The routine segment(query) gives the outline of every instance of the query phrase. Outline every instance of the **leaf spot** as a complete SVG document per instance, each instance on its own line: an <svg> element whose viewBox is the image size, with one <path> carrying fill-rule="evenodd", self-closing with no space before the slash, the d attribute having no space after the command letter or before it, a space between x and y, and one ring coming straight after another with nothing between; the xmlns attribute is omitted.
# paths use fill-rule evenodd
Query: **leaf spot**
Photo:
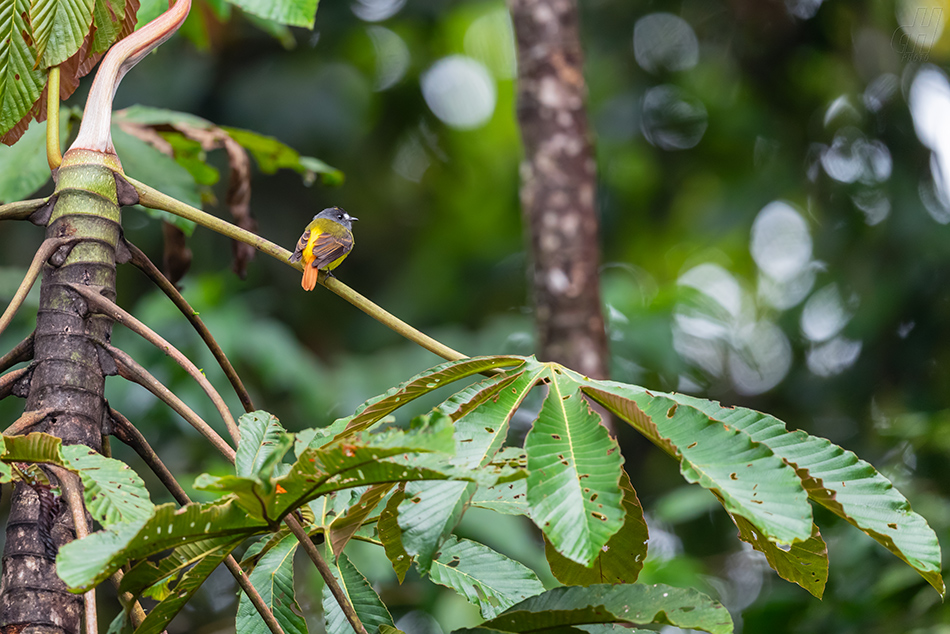
<svg viewBox="0 0 950 634"><path fill-rule="evenodd" d="M671 406L667 412L667 418L673 418L678 407L678 404L673 404L675 405Z"/></svg>
<svg viewBox="0 0 950 634"><path fill-rule="evenodd" d="M893 530L897 530L897 528L898 528L896 523L888 523L888 527L892 529Z"/></svg>
<svg viewBox="0 0 950 634"><path fill-rule="evenodd" d="M599 494L595 492L595 493L591 495L590 500L592 502L596 501L599 496Z"/></svg>
<svg viewBox="0 0 950 634"><path fill-rule="evenodd" d="M594 511L590 513L593 517L602 521L607 521L608 518L602 513L595 511Z"/></svg>
<svg viewBox="0 0 950 634"><path fill-rule="evenodd" d="M691 449L697 446L698 444L698 442L694 442L687 446L687 449Z"/></svg>
<svg viewBox="0 0 950 634"><path fill-rule="evenodd" d="M561 436L558 434L551 434L552 439L557 440L561 440Z"/></svg>

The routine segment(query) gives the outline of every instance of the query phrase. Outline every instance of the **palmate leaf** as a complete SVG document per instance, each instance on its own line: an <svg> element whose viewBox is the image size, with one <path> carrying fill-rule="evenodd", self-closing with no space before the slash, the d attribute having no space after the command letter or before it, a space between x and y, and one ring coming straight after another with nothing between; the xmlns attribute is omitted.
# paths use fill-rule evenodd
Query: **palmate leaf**
<svg viewBox="0 0 950 634"><path fill-rule="evenodd" d="M35 64L40 68L48 68L61 63L77 52L88 34L92 25L95 0L33 0L29 13L36 52Z"/></svg>
<svg viewBox="0 0 950 634"><path fill-rule="evenodd" d="M285 634L306 634L308 630L300 609L296 601L294 589L293 557L299 543L294 535L290 535L283 539L260 558L254 569L249 575L249 581L257 589L268 608L272 611ZM268 634L270 631L246 594L241 592L235 624L236 631L245 634Z"/></svg>
<svg viewBox="0 0 950 634"><path fill-rule="evenodd" d="M360 407L349 422L345 431L338 436L344 437L367 428L400 407L413 400L455 381L483 372L506 366L522 365L525 361L522 357L494 356L492 357L474 357L439 365L419 374L387 392L368 401Z"/></svg>
<svg viewBox="0 0 950 634"><path fill-rule="evenodd" d="M235 475L247 477L261 473L269 464L269 471L273 471L274 464L282 458L290 448L293 438L284 429L276 417L261 410L242 415L239 420L240 441L236 450L235 463Z"/></svg>
<svg viewBox="0 0 950 634"><path fill-rule="evenodd" d="M462 469L478 470L489 464L507 436L510 420L528 393L547 370L544 366L537 365L529 370L524 366L479 382L464 389L439 406L438 410L455 420L455 439L456 455L452 463ZM407 498L398 509L398 523L403 532L402 543L406 551L415 561L420 572L426 573L440 544L454 529L477 489L473 483L455 482L411 483L406 489Z"/></svg>
<svg viewBox="0 0 950 634"><path fill-rule="evenodd" d="M518 602L544 591L544 587L533 571L521 564L479 543L452 536L444 542L440 548L437 559L433 562L429 572L430 578L436 583L453 589L479 608L483 618L492 618Z"/></svg>
<svg viewBox="0 0 950 634"><path fill-rule="evenodd" d="M533 633L574 626L610 623L637 625L666 624L685 629L701 630L713 634L730 634L733 630L733 622L727 610L717 602L697 591L662 585L621 584L617 585L596 585L588 587L559 587L516 604L497 617L485 622L479 627L504 632ZM459 634L468 630L457 630Z"/></svg>
<svg viewBox="0 0 950 634"><path fill-rule="evenodd" d="M621 476L620 487L623 493L624 521L622 528L614 534L589 566L583 566L562 556L545 539L545 554L554 576L565 585L576 585L587 586L606 583L634 583L637 579L647 555L648 530L643 515L643 509L625 471Z"/></svg>
<svg viewBox="0 0 950 634"><path fill-rule="evenodd" d="M0 137L16 125L30 110L42 93L47 73L45 69L40 68L34 69L36 51L32 47L32 43L23 38L29 34L29 24L23 19L30 11L30 0L6 0L0 4Z"/></svg>
<svg viewBox="0 0 950 634"><path fill-rule="evenodd" d="M807 540L811 535L812 511L796 471L764 445L753 441L747 434L722 424L695 407L678 402L670 396L651 392L639 387L614 382L585 380L582 388L586 394L606 407L679 460L681 473L687 481L698 484L715 492L730 513L744 517L775 542L786 544Z"/></svg>
<svg viewBox="0 0 950 634"><path fill-rule="evenodd" d="M537 419L525 439L524 447L528 457L528 480L527 495L531 518L557 550L566 557L584 566L593 561L607 542L622 526L624 514L619 483L623 459L618 446L600 423L600 417L592 411L575 383L556 368L552 368L549 377L549 391Z"/></svg>
<svg viewBox="0 0 950 634"><path fill-rule="evenodd" d="M333 574L368 632L374 632L383 625L395 627L392 617L384 604L365 578L348 559L344 553L339 558L336 566L330 566ZM323 604L327 634L353 634L353 630L347 621L339 605L326 586L323 588Z"/></svg>
<svg viewBox="0 0 950 634"><path fill-rule="evenodd" d="M924 518L912 511L910 504L894 487L867 462L825 439L809 435L802 431L788 432L783 422L769 415L743 408L727 408L713 402L677 394L669 396L677 401L701 410L714 419L748 434L753 441L761 443L797 469L809 497L869 535L912 567L943 596L946 589L941 574L941 552L937 537Z"/></svg>
<svg viewBox="0 0 950 634"><path fill-rule="evenodd" d="M70 467L78 472L83 483L83 493L87 509L98 522L107 528L116 523L144 520L151 516L154 509L144 482L129 466L118 460L107 458L83 445L69 445L62 448L63 457Z"/></svg>

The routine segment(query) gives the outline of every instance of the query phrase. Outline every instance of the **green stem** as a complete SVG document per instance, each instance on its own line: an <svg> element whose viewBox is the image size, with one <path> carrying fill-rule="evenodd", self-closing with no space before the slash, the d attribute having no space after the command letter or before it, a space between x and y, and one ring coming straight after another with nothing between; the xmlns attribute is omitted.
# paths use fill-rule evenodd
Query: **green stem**
<svg viewBox="0 0 950 634"><path fill-rule="evenodd" d="M47 125L46 146L48 162L51 171L56 169L62 164L62 157L59 132L60 96L60 66L55 66L49 69L47 103Z"/></svg>
<svg viewBox="0 0 950 634"><path fill-rule="evenodd" d="M257 235L182 202L134 179L125 177L134 186L140 197L140 204L155 209L163 210L189 220L235 240L251 245L260 251L302 272L302 264L289 262L291 252ZM325 287L381 323L404 337L439 356L450 361L466 358L463 354L426 335L372 302L335 278L321 274L318 281Z"/></svg>

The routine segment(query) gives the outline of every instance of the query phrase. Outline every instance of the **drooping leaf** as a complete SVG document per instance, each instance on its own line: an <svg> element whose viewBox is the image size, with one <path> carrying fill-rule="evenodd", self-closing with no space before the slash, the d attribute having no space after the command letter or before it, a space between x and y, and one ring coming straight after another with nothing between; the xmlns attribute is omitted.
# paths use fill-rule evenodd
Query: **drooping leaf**
<svg viewBox="0 0 950 634"><path fill-rule="evenodd" d="M696 590L661 585L622 584L618 585L596 585L588 587L559 587L525 600L496 617L483 623L481 627L507 632L532 633L555 628L603 623L616 623L637 625L666 624L685 629L701 630L713 634L730 634L733 630L733 622L728 612L722 605Z"/></svg>
<svg viewBox="0 0 950 634"><path fill-rule="evenodd" d="M275 616L285 634L306 634L308 630L300 609L296 601L294 589L293 557L299 543L294 535L288 535L261 557L254 569L249 575L249 580L259 593L267 606ZM241 592L235 624L237 631L243 634L266 634L270 631L246 594Z"/></svg>
<svg viewBox="0 0 950 634"><path fill-rule="evenodd" d="M227 127L221 127L227 134L242 147L251 153L263 173L268 174L274 173L279 169L291 169L301 174L305 183L309 185L314 182L319 174L324 185L341 185L344 179L343 173L316 158L301 156L297 151L273 138L250 131Z"/></svg>
<svg viewBox="0 0 950 634"><path fill-rule="evenodd" d="M107 458L83 445L69 445L61 448L63 456L69 467L79 472L83 485L83 493L87 508L94 518L106 528L116 523L138 521L146 519L151 516L154 509L144 482L129 466L118 460Z"/></svg>
<svg viewBox="0 0 950 634"><path fill-rule="evenodd" d="M722 424L695 407L677 402L671 396L616 382L588 380L582 384L585 393L606 407L680 461L680 471L687 481L698 484L716 493L728 512L745 517L775 542L785 544L808 540L811 535L812 512L798 474L768 447L753 440L747 434Z"/></svg>
<svg viewBox="0 0 950 634"><path fill-rule="evenodd" d="M165 630L168 624L190 599L206 579L243 539L239 538L215 550L204 557L187 570L175 584L172 592L149 612L145 620L136 630L136 634L160 634Z"/></svg>
<svg viewBox="0 0 950 634"><path fill-rule="evenodd" d="M228 1L250 13L265 19L289 26L303 27L312 29L319 0L230 0Z"/></svg>
<svg viewBox="0 0 950 634"><path fill-rule="evenodd" d="M341 554L335 566L331 565L332 572L368 632L374 632L382 625L395 627L391 614L365 578L350 561L345 554ZM326 586L323 587L323 605L327 634L355 634L339 605Z"/></svg>
<svg viewBox="0 0 950 634"><path fill-rule="evenodd" d="M561 555L545 539L545 554L555 577L566 585L576 585L587 586L606 583L636 583L647 554L648 531L639 500L630 482L629 476L624 472L621 477L620 486L624 496L622 502L626 512L622 528L614 534L589 566L583 566Z"/></svg>
<svg viewBox="0 0 950 634"><path fill-rule="evenodd" d="M528 457L528 481L527 494L531 517L556 549L567 558L584 565L593 561L607 542L623 525L624 512L619 484L623 459L616 442L601 424L600 417L592 411L576 385L555 368L550 374L549 391L537 419L525 439L525 451Z"/></svg>
<svg viewBox="0 0 950 634"><path fill-rule="evenodd" d="M819 532L817 525L813 525L813 536L804 542L799 542L787 547L780 547L767 539L755 529L749 521L742 517L729 515L738 526L740 539L752 545L754 549L764 554L770 566L783 579L796 583L817 598L821 598L828 579L829 565L827 547Z"/></svg>
<svg viewBox="0 0 950 634"><path fill-rule="evenodd" d="M276 417L261 410L242 415L239 420L239 431L241 440L236 450L235 463L235 471L238 476L248 477L267 471L267 465L272 472L275 460L279 461L290 448L293 438L284 429Z"/></svg>
<svg viewBox="0 0 950 634"><path fill-rule="evenodd" d="M402 541L402 532L398 523L398 508L405 496L404 491L404 485L401 485L389 500L381 514L377 525L380 539L383 545L386 556L390 561L401 585L412 563L412 558L406 551Z"/></svg>
<svg viewBox="0 0 950 634"><path fill-rule="evenodd" d="M5 462L48 463L68 467L60 452L62 444L60 438L44 433L34 432L24 436L4 436L4 453L0 457Z"/></svg>
<svg viewBox="0 0 950 634"><path fill-rule="evenodd" d="M32 0L29 14L36 53L35 63L37 67L45 69L63 62L79 50L92 26L95 0Z"/></svg>
<svg viewBox="0 0 950 634"><path fill-rule="evenodd" d="M147 557L170 548L217 537L235 536L242 539L266 529L262 523L253 521L245 511L230 501L205 504L192 504L180 509L173 504L158 505L149 520L114 525L110 530L96 532L85 538L73 541L61 547L57 557L57 573L70 588L85 591L106 579L128 561Z"/></svg>
<svg viewBox="0 0 950 634"><path fill-rule="evenodd" d="M328 537L332 552L338 557L346 545L367 518L394 487L394 483L384 483L371 486L362 494L357 504L350 507L345 514L336 518L330 525Z"/></svg>
<svg viewBox="0 0 950 634"><path fill-rule="evenodd" d="M677 394L670 396L678 401L701 410L708 415L749 435L753 441L761 443L797 469L809 497L869 535L912 567L943 596L946 589L941 574L941 552L937 537L924 518L912 510L910 504L891 483L868 463L829 441L800 431L788 432L783 422L769 415L744 408L727 408L713 402Z"/></svg>
<svg viewBox="0 0 950 634"><path fill-rule="evenodd" d="M118 156L126 173L133 178L147 183L166 194L197 208L201 208L202 202L199 189L190 173L173 159L141 140L136 138L122 130L117 124L112 126L113 142ZM194 223L167 212L135 206L147 214L178 227L188 235L194 232Z"/></svg>
<svg viewBox="0 0 950 634"><path fill-rule="evenodd" d="M441 546L437 558L432 564L428 574L434 582L453 589L479 608L483 618L492 618L518 602L544 591L544 587L533 571L521 564L479 543L451 536Z"/></svg>

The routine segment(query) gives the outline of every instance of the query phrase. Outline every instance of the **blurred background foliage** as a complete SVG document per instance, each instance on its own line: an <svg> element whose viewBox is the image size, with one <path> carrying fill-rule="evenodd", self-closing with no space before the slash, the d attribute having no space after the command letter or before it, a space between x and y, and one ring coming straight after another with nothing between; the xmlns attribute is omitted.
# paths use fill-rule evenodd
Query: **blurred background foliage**
<svg viewBox="0 0 950 634"><path fill-rule="evenodd" d="M580 3L592 124L596 133L604 257L603 282L616 380L667 390L679 390L760 409L854 451L891 478L948 545L950 541L950 186L950 40L947 2L872 0L696 0L639 2L592 0ZM313 32L278 27L211 0L199 0L184 30L125 78L115 107L139 104L190 112L215 123L265 133L344 172L342 185L307 184L294 170L254 175L251 207L262 235L291 248L308 219L321 208L337 204L358 217L356 249L337 276L382 306L466 354L531 352L533 339L518 196L519 137L515 118L513 37L502 1L356 0L321 5ZM831 574L823 602L778 578L735 538L736 529L705 490L685 486L671 461L622 428L627 465L651 522L650 556L640 580L698 587L723 600L745 632L950 633L950 611L916 574L861 533L832 517L819 517L830 552ZM298 275L280 263L258 257L243 282L229 271L230 245L220 236L199 229L189 239L195 262L181 284L239 370L258 402L293 430L325 423L437 361L327 292L302 293ZM377 549L356 547L352 558L375 582L401 628L412 634L444 631L479 621L473 610L452 594L412 577L400 587ZM227 469L189 429L142 390L113 379L106 385L110 401L141 427L185 483L196 473ZM119 278L119 301L198 361L218 387L227 384L186 324L137 271L122 269ZM547 575L539 538L519 521L483 523L471 512L459 529ZM234 606L232 581L217 577L176 622L177 631L225 631ZM115 339L210 421L215 415L197 387L162 355L117 327ZM0 292L9 297L42 237L39 229L6 223L0 233ZM160 262L162 233L156 219L131 209L123 217L127 237ZM298 579L313 631L320 631L318 579ZM204 174L199 195L221 216L226 183ZM6 349L32 328L28 311L3 338ZM207 160L227 175L227 157L212 151ZM16 417L20 403L0 403L5 421ZM83 104L84 88L68 103ZM161 4L143 2L143 15Z"/></svg>

